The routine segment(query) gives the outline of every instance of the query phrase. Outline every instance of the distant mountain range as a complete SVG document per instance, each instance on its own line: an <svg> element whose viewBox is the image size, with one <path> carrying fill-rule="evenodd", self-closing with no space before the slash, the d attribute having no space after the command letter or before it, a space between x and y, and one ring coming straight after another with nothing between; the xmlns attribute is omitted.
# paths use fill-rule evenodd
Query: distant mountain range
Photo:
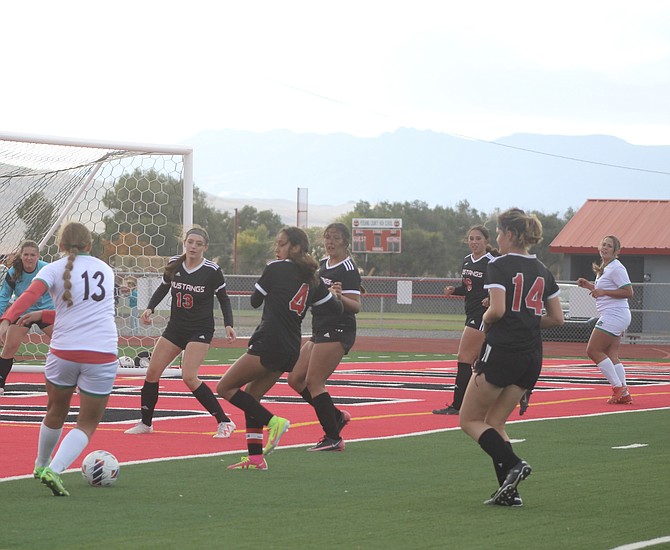
<svg viewBox="0 0 670 550"><path fill-rule="evenodd" d="M295 223L297 188L308 188L308 225L324 225L362 200L374 205L380 202L422 201L431 206L454 207L459 201L468 201L471 207L485 213L513 206L550 213L563 213L569 208L578 209L588 198L670 199L670 146L636 146L612 136L557 136L517 134L491 142L465 139L446 134L410 129L400 129L374 138L358 138L343 134L297 134L283 130L261 133L227 130L202 132L183 142L194 147L194 180L198 188L215 196L217 208L229 210L249 204L260 210L271 209L282 216L286 223Z"/></svg>

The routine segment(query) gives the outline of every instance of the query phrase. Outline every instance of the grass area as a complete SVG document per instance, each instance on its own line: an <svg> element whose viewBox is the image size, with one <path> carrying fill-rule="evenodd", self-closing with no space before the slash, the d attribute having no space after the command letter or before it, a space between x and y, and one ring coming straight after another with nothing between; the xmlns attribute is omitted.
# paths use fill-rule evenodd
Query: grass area
<svg viewBox="0 0 670 550"><path fill-rule="evenodd" d="M428 314L414 313L410 314L402 313L371 313L362 312L357 315L357 324L359 328L376 329L400 330L443 331L462 331L465 319L465 315L447 314Z"/></svg>
<svg viewBox="0 0 670 550"><path fill-rule="evenodd" d="M496 484L490 459L459 430L388 440L348 443L345 453L307 453L302 449L281 449L269 458L270 470L266 472L224 470L238 459L238 454L123 466L117 486L108 489L87 487L78 472L63 475L72 497L56 498L33 478L0 483L3 505L2 548L58 549L175 548L365 548L435 548L502 549L605 548L670 535L662 504L670 491L667 458L670 453L670 440L667 436L670 411L664 410L518 423L510 425L510 437L523 440L514 449L534 466L533 475L519 487L526 506L518 509L483 506ZM635 443L646 446L622 448Z"/></svg>

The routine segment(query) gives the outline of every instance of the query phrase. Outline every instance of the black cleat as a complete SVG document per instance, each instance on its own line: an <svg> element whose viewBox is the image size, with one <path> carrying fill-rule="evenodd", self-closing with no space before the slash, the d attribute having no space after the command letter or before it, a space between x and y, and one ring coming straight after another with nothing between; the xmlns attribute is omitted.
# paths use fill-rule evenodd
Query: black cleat
<svg viewBox="0 0 670 550"><path fill-rule="evenodd" d="M452 406L450 405L445 408L441 409L435 409L431 412L434 414L443 415L459 415L459 410Z"/></svg>
<svg viewBox="0 0 670 550"><path fill-rule="evenodd" d="M488 505L495 505L507 507L523 507L523 502L517 490L508 498L500 498L496 500L495 497L496 493L494 492L489 500L483 502Z"/></svg>
<svg viewBox="0 0 670 550"><path fill-rule="evenodd" d="M309 451L344 451L345 447L344 441L342 438L334 439L328 437L324 437L315 445L307 449Z"/></svg>
<svg viewBox="0 0 670 550"><path fill-rule="evenodd" d="M508 473L504 481L499 488L485 504L493 504L505 506L513 506L515 493L518 495L517 487L520 482L528 477L533 472L531 467L525 460L520 460Z"/></svg>

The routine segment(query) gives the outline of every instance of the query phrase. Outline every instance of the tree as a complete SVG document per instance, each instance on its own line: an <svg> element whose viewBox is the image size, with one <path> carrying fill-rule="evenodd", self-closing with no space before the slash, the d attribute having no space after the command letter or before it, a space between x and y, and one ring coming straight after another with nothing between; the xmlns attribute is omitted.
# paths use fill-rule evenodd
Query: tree
<svg viewBox="0 0 670 550"><path fill-rule="evenodd" d="M54 205L47 199L41 190L32 194L25 199L17 209L17 215L26 225L26 230L24 236L24 240L32 240L39 243L56 220L55 209Z"/></svg>
<svg viewBox="0 0 670 550"><path fill-rule="evenodd" d="M218 210L210 206L208 202L207 195L196 187L194 187L194 201L193 216L194 222L206 229L209 235L209 244L207 255L219 264L225 272L232 272L233 264L234 230L234 220L229 213Z"/></svg>
<svg viewBox="0 0 670 550"><path fill-rule="evenodd" d="M102 200L103 204L114 213L104 218L105 228L104 236L110 241L117 241L123 233L132 233L136 235L138 244L151 246L159 256L171 256L181 252L182 216L182 191L183 185L181 181L157 172L153 169L144 171L137 167L132 173L121 175L113 188L106 193Z"/></svg>
<svg viewBox="0 0 670 550"><path fill-rule="evenodd" d="M255 228L246 229L238 234L238 263L237 272L245 274L257 274L262 272L268 260L272 259L272 243L268 238L268 230L263 224Z"/></svg>
<svg viewBox="0 0 670 550"><path fill-rule="evenodd" d="M402 238L402 252L398 254L356 254L355 259L365 272L380 275L392 275L451 277L459 277L463 259L469 252L465 237L471 226L483 225L490 231L492 247L496 247L496 219L499 209L487 214L472 209L468 201L460 201L453 207L430 207L422 201L398 203L382 202L372 207L367 201L359 201L352 210L337 220L351 228L353 218L399 218L403 219ZM570 210L562 217L557 213L550 214L536 213L544 228L544 240L534 250L540 259L556 274L562 258L548 251L548 246L574 213Z"/></svg>

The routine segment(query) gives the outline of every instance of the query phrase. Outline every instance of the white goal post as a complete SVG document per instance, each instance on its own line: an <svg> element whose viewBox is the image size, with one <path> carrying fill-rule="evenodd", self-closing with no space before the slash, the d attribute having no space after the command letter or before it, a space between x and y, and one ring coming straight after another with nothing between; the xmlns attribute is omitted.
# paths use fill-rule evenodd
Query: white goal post
<svg viewBox="0 0 670 550"><path fill-rule="evenodd" d="M193 151L191 147L64 138L0 132L0 280L4 281L8 263L26 239L39 243L41 259L50 262L59 257L55 237L59 227L66 221L79 221L91 229L94 237L93 254L109 263L116 273L117 324L120 336L119 355L130 355L142 348L151 349L164 324L159 317L152 327L138 326L137 311L146 304L162 273L167 258L181 252L183 229L193 224ZM17 362L42 363L47 347L43 334L33 329L17 354Z"/></svg>

